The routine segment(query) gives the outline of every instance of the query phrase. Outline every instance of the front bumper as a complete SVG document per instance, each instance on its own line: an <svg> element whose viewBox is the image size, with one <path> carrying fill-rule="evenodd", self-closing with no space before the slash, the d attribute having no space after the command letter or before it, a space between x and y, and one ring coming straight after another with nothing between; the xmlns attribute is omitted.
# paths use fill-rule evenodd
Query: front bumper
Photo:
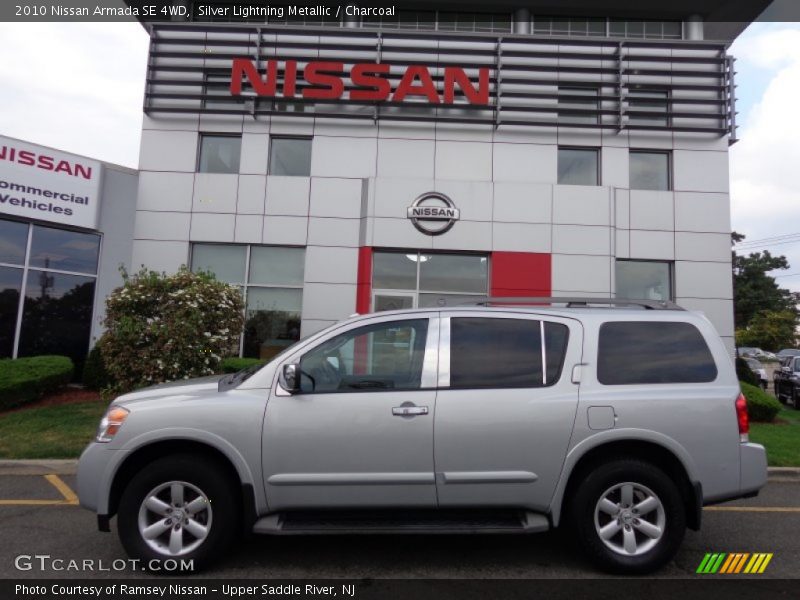
<svg viewBox="0 0 800 600"><path fill-rule="evenodd" d="M108 444L92 442L84 449L78 462L77 477L77 490L80 506L87 509L100 514L107 514L110 488L110 466L116 454L115 450L109 448Z"/></svg>

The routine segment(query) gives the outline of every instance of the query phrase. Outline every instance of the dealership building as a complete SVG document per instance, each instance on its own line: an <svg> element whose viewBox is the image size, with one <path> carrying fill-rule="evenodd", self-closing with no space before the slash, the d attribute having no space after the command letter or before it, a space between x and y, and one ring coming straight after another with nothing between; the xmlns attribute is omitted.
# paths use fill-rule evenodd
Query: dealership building
<svg viewBox="0 0 800 600"><path fill-rule="evenodd" d="M143 24L150 36L138 184L120 183L124 170L95 163L93 174L102 172L94 220L57 224L66 231L97 237L99 267L82 277L96 277L92 334L97 335L104 294L119 282L116 264L173 272L182 266L213 271L219 279L241 287L246 306L246 323L239 350L245 356L268 358L284 346L353 313L415 307L447 307L497 296L593 296L673 300L687 309L704 311L733 350L733 326L728 148L736 139L734 63L726 48L770 2L765 0L742 7L732 0L675 0L653 11L629 0L599 2L529 2L448 2L402 3L389 15L290 15L276 11L244 20L230 15L200 13L200 3L186 3L188 20ZM17 214L0 202L0 227L27 225L26 254L15 262L0 258L0 267L23 270L12 347L18 353L25 328L25 303L36 297L42 265L35 250L37 231L52 214Z"/></svg>

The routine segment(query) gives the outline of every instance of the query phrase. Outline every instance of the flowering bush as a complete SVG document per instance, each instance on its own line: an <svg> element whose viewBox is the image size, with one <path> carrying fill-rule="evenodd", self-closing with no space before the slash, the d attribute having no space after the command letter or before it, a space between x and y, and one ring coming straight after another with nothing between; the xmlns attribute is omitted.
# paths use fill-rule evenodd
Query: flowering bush
<svg viewBox="0 0 800 600"><path fill-rule="evenodd" d="M209 273L193 273L184 267L172 276L144 269L130 277L123 271L124 285L111 293L106 302L105 333L99 342L104 364L112 383L107 391L121 393L140 387L173 380L215 374L223 358L238 352L239 337L243 326L243 303L240 291L236 287L217 281Z"/></svg>

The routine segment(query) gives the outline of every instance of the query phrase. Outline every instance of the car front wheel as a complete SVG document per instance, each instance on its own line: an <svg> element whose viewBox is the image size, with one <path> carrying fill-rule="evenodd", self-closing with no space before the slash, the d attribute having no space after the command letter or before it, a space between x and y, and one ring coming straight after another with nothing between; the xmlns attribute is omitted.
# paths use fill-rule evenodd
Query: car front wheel
<svg viewBox="0 0 800 600"><path fill-rule="evenodd" d="M674 556L685 534L686 518L682 497L673 480L655 465L638 460L620 459L600 466L588 473L579 485L571 507L571 518L577 541L591 560L601 568L614 573L640 574L651 572L660 567Z"/></svg>
<svg viewBox="0 0 800 600"><path fill-rule="evenodd" d="M171 559L190 561L194 570L200 570L222 555L238 530L235 489L222 468L215 463L208 463L188 455L176 455L162 458L150 464L133 477L122 495L118 513L118 530L123 547L130 556L142 560L145 568L161 569L160 565L150 562Z"/></svg>

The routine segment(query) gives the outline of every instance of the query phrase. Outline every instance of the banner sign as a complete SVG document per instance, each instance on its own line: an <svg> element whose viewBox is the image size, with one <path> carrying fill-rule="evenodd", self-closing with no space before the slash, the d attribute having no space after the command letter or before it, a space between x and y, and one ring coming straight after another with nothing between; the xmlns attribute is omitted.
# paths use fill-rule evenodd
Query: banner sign
<svg viewBox="0 0 800 600"><path fill-rule="evenodd" d="M74 155L0 136L0 215L5 214L92 229L97 229L101 171L101 163Z"/></svg>

